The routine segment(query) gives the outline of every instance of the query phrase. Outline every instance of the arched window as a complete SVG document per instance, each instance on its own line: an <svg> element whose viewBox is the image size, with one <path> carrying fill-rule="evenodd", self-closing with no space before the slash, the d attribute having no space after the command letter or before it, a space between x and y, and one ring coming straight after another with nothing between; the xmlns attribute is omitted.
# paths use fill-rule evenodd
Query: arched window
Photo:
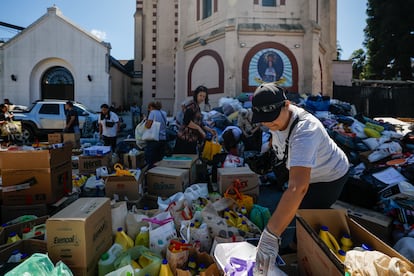
<svg viewBox="0 0 414 276"><path fill-rule="evenodd" d="M55 66L50 68L44 73L41 81L42 93L42 99L55 99L74 100L74 79L70 71L63 67L59 66Z"/></svg>

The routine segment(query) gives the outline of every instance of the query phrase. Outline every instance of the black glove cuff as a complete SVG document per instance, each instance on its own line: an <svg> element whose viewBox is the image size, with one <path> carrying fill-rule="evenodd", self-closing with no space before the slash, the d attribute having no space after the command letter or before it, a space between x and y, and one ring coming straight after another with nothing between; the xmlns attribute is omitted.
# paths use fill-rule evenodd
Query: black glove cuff
<svg viewBox="0 0 414 276"><path fill-rule="evenodd" d="M279 245L281 245L281 241L282 241L281 237L277 235L270 231L267 225L266 224L265 230L278 240Z"/></svg>

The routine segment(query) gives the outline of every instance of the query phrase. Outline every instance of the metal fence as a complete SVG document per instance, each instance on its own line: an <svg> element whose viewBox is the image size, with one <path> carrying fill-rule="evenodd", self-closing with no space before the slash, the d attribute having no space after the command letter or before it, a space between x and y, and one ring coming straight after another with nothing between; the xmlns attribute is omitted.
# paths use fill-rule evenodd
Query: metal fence
<svg viewBox="0 0 414 276"><path fill-rule="evenodd" d="M395 117L414 118L414 88L408 87L378 87L356 86L348 87L350 86L334 86L333 93L333 98L355 105L358 113L362 113L369 117Z"/></svg>

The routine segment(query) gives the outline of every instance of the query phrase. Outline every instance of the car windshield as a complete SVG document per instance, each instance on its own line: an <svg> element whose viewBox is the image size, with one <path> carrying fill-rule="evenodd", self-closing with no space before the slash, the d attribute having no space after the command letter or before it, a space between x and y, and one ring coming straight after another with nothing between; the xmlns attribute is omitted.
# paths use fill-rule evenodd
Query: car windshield
<svg viewBox="0 0 414 276"><path fill-rule="evenodd" d="M31 104L31 105L27 107L28 108L24 111L30 112L36 104L36 102L32 103Z"/></svg>
<svg viewBox="0 0 414 276"><path fill-rule="evenodd" d="M81 109L82 109L88 112L88 113L92 113L93 114L98 112L92 110L88 108L82 104L78 103L74 104Z"/></svg>

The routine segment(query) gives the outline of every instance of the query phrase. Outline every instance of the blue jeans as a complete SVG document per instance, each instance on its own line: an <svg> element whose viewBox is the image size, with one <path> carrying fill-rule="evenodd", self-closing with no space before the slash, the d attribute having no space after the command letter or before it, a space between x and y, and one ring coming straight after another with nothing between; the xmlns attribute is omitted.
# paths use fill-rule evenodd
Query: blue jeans
<svg viewBox="0 0 414 276"><path fill-rule="evenodd" d="M166 146L166 141L164 140L162 141L147 141L145 148L145 161L149 168L153 167L154 163L158 162L158 161L162 160L165 154Z"/></svg>

